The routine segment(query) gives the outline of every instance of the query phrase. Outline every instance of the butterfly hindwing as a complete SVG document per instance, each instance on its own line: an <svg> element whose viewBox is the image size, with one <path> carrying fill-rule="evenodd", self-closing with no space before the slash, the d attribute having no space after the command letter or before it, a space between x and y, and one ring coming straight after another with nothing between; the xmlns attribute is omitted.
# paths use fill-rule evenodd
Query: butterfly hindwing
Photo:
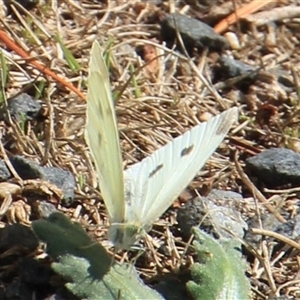
<svg viewBox="0 0 300 300"><path fill-rule="evenodd" d="M167 209L180 194L185 189L222 141L229 130L233 122L237 120L238 113L237 108L232 108L214 117L209 121L196 126L182 135L157 150L150 156L138 163L132 166L125 171L125 176L135 183L130 186L134 189L130 193L132 196L133 207L141 223L147 225L151 224L164 213Z"/></svg>

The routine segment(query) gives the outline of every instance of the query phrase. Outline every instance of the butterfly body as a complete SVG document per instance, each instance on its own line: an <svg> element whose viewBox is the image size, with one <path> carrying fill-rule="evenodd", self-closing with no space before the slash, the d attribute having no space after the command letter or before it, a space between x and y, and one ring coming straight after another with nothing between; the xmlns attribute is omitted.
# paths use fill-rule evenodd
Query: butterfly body
<svg viewBox="0 0 300 300"><path fill-rule="evenodd" d="M149 231L152 227L148 228L141 227L140 223L129 223L123 222L125 223L112 223L109 228L108 230L108 234L109 240L113 243L115 247L119 249L123 249L127 250L131 249L134 244L145 235L145 233Z"/></svg>
<svg viewBox="0 0 300 300"><path fill-rule="evenodd" d="M110 88L108 72L104 62L99 44L95 42L92 47L90 66L87 111L86 139L96 166L100 188L109 215L110 227L108 231L108 237L117 248L128 249L148 231L153 223L161 216L188 185L222 141L233 123L237 119L238 113L237 108L232 108L214 117L207 122L202 123L174 139L147 157L123 171L119 137L113 101Z"/></svg>

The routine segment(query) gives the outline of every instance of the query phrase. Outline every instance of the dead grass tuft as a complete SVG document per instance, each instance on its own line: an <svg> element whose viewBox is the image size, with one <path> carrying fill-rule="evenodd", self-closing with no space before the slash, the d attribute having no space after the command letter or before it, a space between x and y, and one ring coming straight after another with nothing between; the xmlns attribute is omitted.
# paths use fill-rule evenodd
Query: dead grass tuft
<svg viewBox="0 0 300 300"><path fill-rule="evenodd" d="M239 106L241 113L239 123L201 173L201 178L195 179L190 188L203 186L205 191L213 186L245 193L245 205L242 211L246 219L258 210L263 214L266 208L259 202L255 207L255 195L241 183L232 158L232 150L238 150L241 165L245 158L269 147L297 145L299 134L298 130L299 118L299 51L296 45L299 44L298 19L285 19L278 23L245 31L233 27L243 48L231 51L232 55L264 71L268 76L261 75L250 91L243 94L233 88L223 87L217 90L212 83L212 68L215 58L205 53L193 60L165 47L159 39L158 13L184 10L188 15L192 10L189 6L175 7L165 1L156 7L152 2L145 3L137 1L108 1L109 5L90 0L72 1L50 1L31 11L13 9L15 16L2 19L0 28L33 57L85 93L88 62L92 42L97 38L106 50L110 63L111 84L115 98L125 167L140 160L174 137L179 135L208 117L233 106ZM2 143L9 146L9 154L21 154L42 164L59 167L72 171L78 182L75 203L70 207L60 207L61 211L82 224L93 237L100 242L105 239L106 225L106 213L100 195L96 189L97 181L83 135L85 120L85 101L30 65L28 61L11 52L2 44L2 52L9 67L9 81L4 92L7 98L23 91L36 95L40 93L48 116L42 125L32 124L24 131L15 122L1 123ZM150 242L152 250L138 265L143 278L149 282L162 273L177 273L191 264L193 259L177 231L170 230L175 223L174 211L170 211L154 228ZM281 256L273 257L273 247L262 242L260 249L256 249L263 257L265 264L259 258L249 265L249 275L252 280L253 290L263 291L265 295L296 295L299 288L299 252L289 255L283 246ZM80 65L79 69L71 70L61 47L55 39L54 35L58 35ZM299 206L298 194L292 191L285 193L286 199ZM132 253L123 253L116 256L121 261L130 261ZM161 253L157 250L162 243L166 244L170 257ZM284 89L277 81L283 77L292 85ZM261 107L269 113L267 117L257 114ZM265 191L264 198L270 203L270 194ZM293 1L285 1L282 6L292 5ZM85 178L83 186L78 185L81 178ZM43 82L45 89L38 90ZM267 282L267 287L262 287L262 282Z"/></svg>

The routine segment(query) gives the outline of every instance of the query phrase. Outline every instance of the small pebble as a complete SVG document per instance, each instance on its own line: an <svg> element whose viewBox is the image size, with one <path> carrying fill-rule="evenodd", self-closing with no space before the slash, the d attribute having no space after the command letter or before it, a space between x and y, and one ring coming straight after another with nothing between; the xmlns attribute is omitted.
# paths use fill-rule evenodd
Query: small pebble
<svg viewBox="0 0 300 300"><path fill-rule="evenodd" d="M226 32L224 35L224 36L227 40L231 48L231 49L236 50L242 49L241 48L241 46L238 38L236 34L232 32Z"/></svg>

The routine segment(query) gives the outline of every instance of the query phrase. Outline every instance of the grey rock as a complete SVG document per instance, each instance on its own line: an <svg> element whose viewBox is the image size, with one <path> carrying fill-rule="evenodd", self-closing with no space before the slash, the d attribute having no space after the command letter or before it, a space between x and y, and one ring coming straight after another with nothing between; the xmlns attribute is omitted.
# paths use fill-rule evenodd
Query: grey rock
<svg viewBox="0 0 300 300"><path fill-rule="evenodd" d="M285 218L287 219L287 223L282 223L275 218L272 214L265 214L258 219L257 217L253 218L254 219L249 220L248 224L249 228L263 228L266 230L274 232L282 235L293 240L296 240L300 238L300 214L296 215L293 219L289 219L290 217L286 214ZM251 231L248 231L245 235L244 239L249 243L255 245L261 241L262 237L261 235L253 235Z"/></svg>
<svg viewBox="0 0 300 300"><path fill-rule="evenodd" d="M206 232L212 234L216 237L224 239L232 239L231 231L235 236L244 237L244 230L247 229L247 224L242 219L240 214L236 211L235 207L242 198L242 196L234 192L217 190L213 190L207 197L197 198L190 201L177 212L177 221L184 237L189 238L192 226L198 226ZM215 201L222 201L223 205L217 205Z"/></svg>
<svg viewBox="0 0 300 300"><path fill-rule="evenodd" d="M43 265L38 261L36 259L30 258L24 257L26 258L23 258L18 261L19 273L23 281L32 285L47 285L51 279L51 275L52 277L54 273L51 269L50 266L44 265Z"/></svg>
<svg viewBox="0 0 300 300"><path fill-rule="evenodd" d="M177 35L177 31L180 34L186 49L190 54L195 46L199 50L207 48L211 51L221 52L224 49L228 48L227 40L220 35L214 32L213 28L200 21L196 19L192 18L179 14L167 14L161 23L161 36L168 44L172 45L176 39Z"/></svg>
<svg viewBox="0 0 300 300"><path fill-rule="evenodd" d="M51 203L46 201L39 201L34 207L35 212L38 217L38 219L44 218L48 218L52 213L57 212L57 210L54 204Z"/></svg>
<svg viewBox="0 0 300 300"><path fill-rule="evenodd" d="M283 148L273 148L271 149L265 150L259 154L246 160L246 171L248 175L254 176L262 183L269 187L273 187L280 186L288 184L293 185L300 185L300 155L297 153L291 150Z"/></svg>
<svg viewBox="0 0 300 300"><path fill-rule="evenodd" d="M5 299L14 299L25 300L32 299L34 296L34 289L24 282L20 278L16 277L18 278L14 278L12 282L7 286L5 295Z"/></svg>
<svg viewBox="0 0 300 300"><path fill-rule="evenodd" d="M10 159L15 169L18 174L23 180L30 179L41 179L49 182L55 185L63 191L64 195L63 199L68 205L74 199L75 187L76 182L74 177L72 173L66 170L60 169L62 168L40 166L34 162L25 158L21 156L15 156Z"/></svg>
<svg viewBox="0 0 300 300"><path fill-rule="evenodd" d="M228 78L230 78L242 75L250 74L255 72L256 70L256 68L241 61L233 59L228 56L223 54L224 55L221 55L218 61L227 73Z"/></svg>
<svg viewBox="0 0 300 300"><path fill-rule="evenodd" d="M63 190L64 194L64 198L63 198L66 203L66 204L70 204L74 198L75 185L76 185L75 179L72 173L69 171L54 167L42 167L44 176L43 174L44 179L54 184L58 187Z"/></svg>
<svg viewBox="0 0 300 300"><path fill-rule="evenodd" d="M226 191L213 189L207 197L207 206L214 228L220 237L224 239L232 239L232 233L236 236L243 238L244 234L248 227L241 215L236 208L236 207L240 206L240 201L244 199L240 194L230 191ZM215 204L215 201L224 203L221 205Z"/></svg>
<svg viewBox="0 0 300 300"><path fill-rule="evenodd" d="M12 176L9 170L6 165L5 161L4 160L0 160L0 182L2 182L8 180Z"/></svg>
<svg viewBox="0 0 300 300"><path fill-rule="evenodd" d="M43 179L43 171L41 166L30 160L23 157L24 156L17 156L10 157L10 161L15 170L18 174L23 180L34 179L39 179L37 178Z"/></svg>
<svg viewBox="0 0 300 300"><path fill-rule="evenodd" d="M213 231L212 223L205 217L207 211L203 201L201 200L204 198L194 198L186 203L185 205L178 210L177 215L177 219L178 225L181 231L184 238L188 240L191 235L191 230L193 226L198 226L201 222L201 228L209 233Z"/></svg>
<svg viewBox="0 0 300 300"><path fill-rule="evenodd" d="M238 202L243 200L243 198L241 194L231 191L227 191L215 189L212 189L210 193L207 196L207 198L214 200L231 201L236 201Z"/></svg>
<svg viewBox="0 0 300 300"><path fill-rule="evenodd" d="M169 300L176 300L189 299L189 297L187 293L186 286L184 281L177 278L172 277L168 278L166 275L157 285L154 285L154 289L162 295L163 295L164 299Z"/></svg>
<svg viewBox="0 0 300 300"><path fill-rule="evenodd" d="M40 103L39 103L30 96L27 94L23 93L21 94L8 100L8 109L12 117L18 120L22 120L24 118L27 120L32 120L36 118L40 115L40 111L42 107Z"/></svg>
<svg viewBox="0 0 300 300"><path fill-rule="evenodd" d="M257 73L256 68L241 61L233 59L226 55L221 55L218 61L219 65L219 67L215 69L215 76L217 79L224 80L231 79L229 78L241 77L237 83L235 84L237 85L246 84L248 85L253 84L257 77Z"/></svg>

